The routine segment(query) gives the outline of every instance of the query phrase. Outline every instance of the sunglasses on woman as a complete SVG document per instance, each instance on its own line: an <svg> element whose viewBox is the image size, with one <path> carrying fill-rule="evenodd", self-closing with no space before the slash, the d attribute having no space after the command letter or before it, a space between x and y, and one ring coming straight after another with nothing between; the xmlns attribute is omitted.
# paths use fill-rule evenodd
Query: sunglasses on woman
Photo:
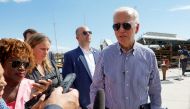
<svg viewBox="0 0 190 109"><path fill-rule="evenodd" d="M118 31L122 25L122 28L126 30L130 30L132 26L130 23L115 23L117 24L113 24L113 27L114 31Z"/></svg>
<svg viewBox="0 0 190 109"><path fill-rule="evenodd" d="M12 61L12 68L21 68L19 67L24 66L24 67L26 70L29 66L30 65L29 62L20 61L18 60L14 60L16 61Z"/></svg>

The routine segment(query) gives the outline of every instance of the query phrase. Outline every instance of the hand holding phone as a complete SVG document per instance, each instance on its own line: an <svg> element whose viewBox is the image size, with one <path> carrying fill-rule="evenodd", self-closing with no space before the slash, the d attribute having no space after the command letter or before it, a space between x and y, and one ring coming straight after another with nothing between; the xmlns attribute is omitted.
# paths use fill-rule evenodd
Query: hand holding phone
<svg viewBox="0 0 190 109"><path fill-rule="evenodd" d="M66 93L61 93L63 92L63 88L59 87L57 89L56 87L48 99L46 100L45 105L46 106L51 105L49 104L54 104L59 106L63 108L64 109L79 109L79 92L75 89L68 89L70 90Z"/></svg>
<svg viewBox="0 0 190 109"><path fill-rule="evenodd" d="M25 103L25 109L31 109L32 106L37 103L40 97L41 97L44 93L46 97L44 98L46 99L50 96L52 91L53 91L54 87L50 86L52 87L50 87L46 90L40 94L34 97ZM69 92L68 91L69 89L73 83L76 77L76 74L75 73L71 73L67 75L63 81L62 81L60 85L63 89L63 93Z"/></svg>

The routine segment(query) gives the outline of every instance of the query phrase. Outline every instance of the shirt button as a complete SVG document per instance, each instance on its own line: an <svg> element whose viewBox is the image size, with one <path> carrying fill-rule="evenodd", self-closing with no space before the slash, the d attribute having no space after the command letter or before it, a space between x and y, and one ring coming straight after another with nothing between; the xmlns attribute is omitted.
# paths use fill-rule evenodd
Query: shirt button
<svg viewBox="0 0 190 109"><path fill-rule="evenodd" d="M127 83L126 86L129 86Z"/></svg>
<svg viewBox="0 0 190 109"><path fill-rule="evenodd" d="M128 100L128 97L126 97L126 100Z"/></svg>

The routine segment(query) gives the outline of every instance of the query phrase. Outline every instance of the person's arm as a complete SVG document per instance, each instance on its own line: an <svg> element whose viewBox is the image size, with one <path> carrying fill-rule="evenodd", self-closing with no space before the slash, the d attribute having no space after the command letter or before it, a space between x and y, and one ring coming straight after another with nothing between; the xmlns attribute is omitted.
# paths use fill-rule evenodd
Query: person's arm
<svg viewBox="0 0 190 109"><path fill-rule="evenodd" d="M33 83L32 85L33 87L32 88L31 97L37 96L39 94L43 92L48 89L48 87L52 84L52 80L48 79L49 80L39 80L38 83Z"/></svg>
<svg viewBox="0 0 190 109"><path fill-rule="evenodd" d="M187 49L187 53L186 54L188 58L190 55L189 51Z"/></svg>
<svg viewBox="0 0 190 109"><path fill-rule="evenodd" d="M66 75L70 73L74 73L74 67L72 63L73 59L72 61L71 54L67 53L65 53L64 58L62 72L62 76L64 79Z"/></svg>
<svg viewBox="0 0 190 109"><path fill-rule="evenodd" d="M149 93L151 105L151 109L160 109L161 105L161 85L160 80L158 67L157 62L155 55L154 55L152 59L152 71L150 76L149 89Z"/></svg>
<svg viewBox="0 0 190 109"><path fill-rule="evenodd" d="M33 109L42 109L44 106L44 109L78 109L79 107L79 92L75 89L70 89L70 91L66 93L61 93L63 92L63 88L61 87L57 87L59 88L55 88L53 92L52 92L50 96L46 101L45 99L45 95L42 95L39 100L32 108Z"/></svg>
<svg viewBox="0 0 190 109"><path fill-rule="evenodd" d="M48 53L50 61L54 61L52 62L56 63L56 60L54 55L52 51L48 51L50 52Z"/></svg>
<svg viewBox="0 0 190 109"><path fill-rule="evenodd" d="M52 92L50 96L47 100L45 104L45 107L48 106L46 107L51 106L55 106L56 104L56 107L60 107L64 109L75 109L79 108L79 94L77 90L76 89L72 89L72 90L66 93L61 93L63 92L63 88L61 87L56 88L53 92Z"/></svg>
<svg viewBox="0 0 190 109"><path fill-rule="evenodd" d="M55 70L55 74L56 74L58 80L58 84L56 85L59 85L63 79L62 76L62 75L59 70L58 67L57 67L55 62L53 61L51 61L52 66Z"/></svg>
<svg viewBox="0 0 190 109"><path fill-rule="evenodd" d="M96 65L95 72L93 77L93 81L90 87L90 94L91 104L87 107L91 109L92 109L96 93L97 93L98 89L104 89L104 85L105 81L104 81L103 66L103 56L102 55L104 54L101 53L97 63Z"/></svg>

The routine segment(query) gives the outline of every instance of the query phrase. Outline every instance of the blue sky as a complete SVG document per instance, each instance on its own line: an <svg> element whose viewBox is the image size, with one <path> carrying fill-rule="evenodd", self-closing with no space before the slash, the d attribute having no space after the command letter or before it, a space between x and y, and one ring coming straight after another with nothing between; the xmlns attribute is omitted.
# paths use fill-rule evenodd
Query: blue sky
<svg viewBox="0 0 190 109"><path fill-rule="evenodd" d="M135 7L139 11L140 17L140 30L136 37L137 38L142 34L146 32L159 32L177 34L182 38L190 39L190 0L0 0L0 38L5 37L9 37L22 39L23 38L22 34L25 29L29 28L33 28L47 35L51 39L52 43L52 48L55 52L56 44L54 28L55 23L55 28L58 48L65 50L72 49L78 46L78 44L75 38L75 30L78 26L85 25L89 26L93 33L92 37L92 41L91 45L96 48L98 48L101 42L105 39L109 39L115 42L116 40L114 33L112 29L112 16L115 9L122 6L126 6Z"/></svg>

